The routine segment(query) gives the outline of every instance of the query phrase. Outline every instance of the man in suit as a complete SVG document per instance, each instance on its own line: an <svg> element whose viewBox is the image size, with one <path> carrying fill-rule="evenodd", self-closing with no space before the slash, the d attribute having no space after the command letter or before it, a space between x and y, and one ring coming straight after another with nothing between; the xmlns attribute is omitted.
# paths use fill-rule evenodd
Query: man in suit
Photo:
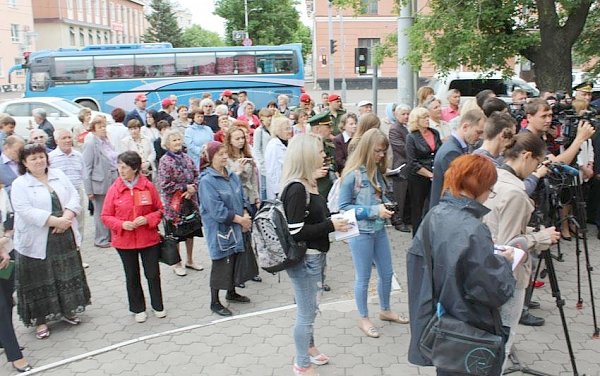
<svg viewBox="0 0 600 376"><path fill-rule="evenodd" d="M10 188L13 181L19 176L18 169L18 162L19 154L25 143L21 137L17 135L11 135L6 138L2 155L0 155L0 181L5 187L10 196Z"/></svg>
<svg viewBox="0 0 600 376"><path fill-rule="evenodd" d="M412 232L409 226L410 220L410 211L408 207L410 201L407 198L408 183L406 174L408 169L405 168L408 161L406 153L406 137L409 132L406 126L411 108L407 105L400 104L395 107L393 113L396 121L391 124L389 131L389 140L391 147L393 156L392 169L396 169L405 164L398 174L391 176L394 199L398 205L394 223L395 229L402 232Z"/></svg>
<svg viewBox="0 0 600 376"><path fill-rule="evenodd" d="M469 145L475 144L483 135L484 125L486 118L482 110L477 109L466 112L461 118L459 124L456 130L452 131L451 135L445 143L441 146L436 155L434 160L433 177L430 199L430 209L437 205L440 199L441 194L444 181L444 175L450 164L453 160L462 155L467 153Z"/></svg>
<svg viewBox="0 0 600 376"><path fill-rule="evenodd" d="M146 111L147 97L143 94L137 94L134 100L135 107L132 111L128 112L124 120L124 125L127 126L127 124L130 120L135 119L139 120L146 127Z"/></svg>

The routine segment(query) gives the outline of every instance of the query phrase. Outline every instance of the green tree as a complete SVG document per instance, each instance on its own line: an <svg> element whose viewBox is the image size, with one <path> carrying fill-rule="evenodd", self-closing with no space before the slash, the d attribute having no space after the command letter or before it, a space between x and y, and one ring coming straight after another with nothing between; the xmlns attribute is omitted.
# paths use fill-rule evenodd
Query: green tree
<svg viewBox="0 0 600 376"><path fill-rule="evenodd" d="M221 46L225 45L218 33L212 32L204 29L198 25L192 25L183 32L181 38L181 47L202 47Z"/></svg>
<svg viewBox="0 0 600 376"><path fill-rule="evenodd" d="M249 15L248 32L249 36L255 45L276 45L297 42L303 42L305 51L310 51L310 37L306 39L306 35L310 35L300 21L299 13L295 8L297 0L248 0ZM228 44L241 44L232 40L232 32L236 30L245 31L244 4L243 0L215 0L215 14L226 20L226 33L225 37Z"/></svg>
<svg viewBox="0 0 600 376"><path fill-rule="evenodd" d="M149 27L143 37L144 42L170 42L175 47L180 47L182 34L181 28L178 26L175 14L169 1L167 0L152 0L150 6L152 10L146 17Z"/></svg>
<svg viewBox="0 0 600 376"><path fill-rule="evenodd" d="M430 12L418 14L409 34L411 48L408 55L400 58L409 60L415 68L419 68L426 59L434 63L438 71L445 72L464 66L478 70L502 70L507 75L513 72L508 63L514 56L523 56L533 63L537 86L544 91L570 88L572 84L573 47L580 61L595 61L594 70L600 71L599 55L600 47L600 6L596 0L428 0ZM379 57L391 56L396 53L394 41L397 36L389 36L376 53ZM359 13L365 0L333 0L336 6L352 7ZM398 5L411 0L396 0Z"/></svg>
<svg viewBox="0 0 600 376"><path fill-rule="evenodd" d="M309 27L299 22L299 26L294 35L291 41L295 43L302 43L302 53L305 58L312 53L312 42L311 31Z"/></svg>

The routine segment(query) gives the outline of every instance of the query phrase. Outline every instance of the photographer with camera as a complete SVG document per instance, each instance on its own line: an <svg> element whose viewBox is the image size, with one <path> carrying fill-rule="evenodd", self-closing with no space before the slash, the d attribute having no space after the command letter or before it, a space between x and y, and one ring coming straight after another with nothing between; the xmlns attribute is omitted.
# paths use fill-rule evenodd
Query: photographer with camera
<svg viewBox="0 0 600 376"><path fill-rule="evenodd" d="M536 232L532 228L527 226L534 210L534 203L526 191L523 180L533 172L545 157L545 144L540 138L530 133L521 133L511 139L504 153L505 161L498 169L498 180L494 187L495 196L488 199L484 204L491 210L483 219L484 223L489 227L495 244L508 244L516 238L523 235L529 248L524 251L540 251L547 250L551 244L557 243L560 235L554 227L544 228ZM527 259L513 271L516 280L515 293L501 308L501 314L504 325L512 329L506 345L506 355L510 351L518 323L521 321L528 325L536 326L543 325L545 320L531 315L526 311L522 312L526 289L529 284L532 269L531 254L527 254Z"/></svg>

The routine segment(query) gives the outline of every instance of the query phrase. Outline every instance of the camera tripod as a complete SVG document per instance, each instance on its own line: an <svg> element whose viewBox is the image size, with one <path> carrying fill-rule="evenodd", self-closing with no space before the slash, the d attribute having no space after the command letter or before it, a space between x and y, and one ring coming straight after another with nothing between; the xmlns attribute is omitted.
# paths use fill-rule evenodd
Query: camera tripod
<svg viewBox="0 0 600 376"><path fill-rule="evenodd" d="M600 338L600 333L597 323L591 273L594 269L590 264L587 237L585 204L578 173L569 179L562 175L562 182L569 181L568 188L571 194L571 201L574 205L575 216L571 215L563 219L560 218L560 209L564 207L560 200L558 193L561 187L557 186L551 179L545 177L542 195L542 199L534 217L538 230L540 224L547 223L559 229L565 221L576 228L576 256L578 297L576 308L580 309L584 306L581 294L581 269L580 256L582 252L580 244L581 239L585 256L592 311L594 330L592 338ZM541 273L548 275L553 297L556 299L556 305L559 310L560 315L571 364L574 375L579 375L567 325L564 310L565 301L562 297L559 287L553 260L563 261L563 255L560 251L560 241L557 245L558 253L555 257L549 249L541 252L539 256L539 260L534 277L534 282ZM548 374L535 370L521 364L513 352L510 357L513 365L503 373L507 374L519 371L526 374L542 376L548 376ZM531 284L526 291L525 306L529 303L533 294L533 288ZM540 273L542 260L545 265L545 270ZM578 238L581 233L583 238Z"/></svg>

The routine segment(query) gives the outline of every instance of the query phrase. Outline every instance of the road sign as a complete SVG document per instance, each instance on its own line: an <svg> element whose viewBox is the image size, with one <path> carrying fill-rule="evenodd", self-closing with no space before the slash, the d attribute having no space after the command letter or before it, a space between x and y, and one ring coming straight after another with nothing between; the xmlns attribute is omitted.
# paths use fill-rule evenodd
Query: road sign
<svg viewBox="0 0 600 376"><path fill-rule="evenodd" d="M246 32L241 30L237 30L232 32L232 39L235 41L239 41L243 39L244 39L245 33Z"/></svg>
<svg viewBox="0 0 600 376"><path fill-rule="evenodd" d="M253 42L251 38L246 37L246 38L243 39L242 45L245 46L252 46L253 44Z"/></svg>

